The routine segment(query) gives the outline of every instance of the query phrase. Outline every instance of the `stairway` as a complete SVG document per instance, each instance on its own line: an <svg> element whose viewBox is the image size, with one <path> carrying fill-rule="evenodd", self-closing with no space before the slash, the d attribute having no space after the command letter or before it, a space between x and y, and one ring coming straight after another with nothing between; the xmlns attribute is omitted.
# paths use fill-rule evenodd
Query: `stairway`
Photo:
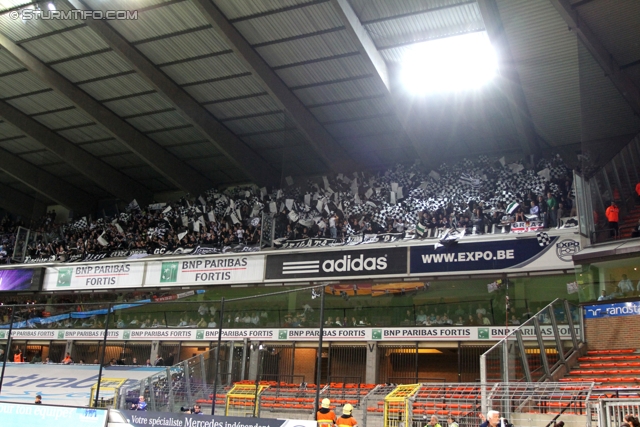
<svg viewBox="0 0 640 427"><path fill-rule="evenodd" d="M632 227L637 225L640 218L640 206L636 206L633 210L631 210L628 214L621 218L623 220L619 223L620 233L620 238L623 239L630 238L632 231Z"/></svg>
<svg viewBox="0 0 640 427"><path fill-rule="evenodd" d="M637 396L640 391L640 352L635 349L626 349L622 350L603 350L589 351L587 356L578 358L579 366L571 370L565 378L560 379L561 382L595 382L594 393L599 394L610 393L614 389L621 395L627 396L632 395Z"/></svg>

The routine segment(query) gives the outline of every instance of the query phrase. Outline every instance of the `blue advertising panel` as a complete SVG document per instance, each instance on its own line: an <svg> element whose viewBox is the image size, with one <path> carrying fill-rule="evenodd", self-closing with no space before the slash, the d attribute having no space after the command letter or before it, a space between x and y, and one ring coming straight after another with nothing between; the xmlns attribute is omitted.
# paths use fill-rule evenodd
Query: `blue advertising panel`
<svg viewBox="0 0 640 427"><path fill-rule="evenodd" d="M471 241L454 243L446 245L430 245L411 247L410 252L410 270L411 274L424 273L453 272L487 270L499 270L513 268L519 268L535 261L555 246L559 236L554 236L542 241L536 237L530 238L475 242ZM554 253L554 259L561 256Z"/></svg>
<svg viewBox="0 0 640 427"><path fill-rule="evenodd" d="M2 420L2 427L22 427L42 424L48 427L104 427L107 417L108 410L102 409L66 407L43 405L8 403L0 403L0 416Z"/></svg>
<svg viewBox="0 0 640 427"><path fill-rule="evenodd" d="M640 300L635 302L613 303L584 306L585 318L590 319L597 318L631 316L640 315Z"/></svg>

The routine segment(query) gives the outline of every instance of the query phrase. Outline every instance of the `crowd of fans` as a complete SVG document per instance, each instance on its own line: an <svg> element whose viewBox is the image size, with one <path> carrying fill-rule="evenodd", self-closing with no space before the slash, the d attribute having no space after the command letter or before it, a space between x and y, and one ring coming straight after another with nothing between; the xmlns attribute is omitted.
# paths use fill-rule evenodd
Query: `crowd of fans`
<svg viewBox="0 0 640 427"><path fill-rule="evenodd" d="M200 246L225 250L258 246L261 241L263 212L271 214L275 221L275 239L333 238L338 243L355 234L401 233L420 228L448 228L452 226L482 232L483 226L502 222L538 219L549 227L556 225L558 218L572 215L575 211L571 173L559 156L542 160L529 170L521 163L506 164L501 160L491 161L482 155L474 161L466 159L453 165L442 164L437 171L424 171L417 165L407 167L401 166L379 173L353 173L351 177L341 174L283 188L234 187L223 191L211 190L196 198L185 197L172 203L155 203L142 208L134 201L122 212L115 216L95 219L83 217L66 224L57 224L55 211L50 212L30 225L34 237L27 247L30 258L48 258L54 255L65 261L72 254L88 255L118 250L135 251L139 253L166 253L181 248L194 249ZM11 235L19 223L4 217L0 227L4 252L10 253L13 244Z"/></svg>

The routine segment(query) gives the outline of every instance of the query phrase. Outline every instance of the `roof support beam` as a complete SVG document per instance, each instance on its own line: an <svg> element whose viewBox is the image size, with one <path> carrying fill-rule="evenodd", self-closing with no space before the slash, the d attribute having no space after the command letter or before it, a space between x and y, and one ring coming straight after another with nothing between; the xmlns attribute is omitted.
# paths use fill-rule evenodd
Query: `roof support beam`
<svg viewBox="0 0 640 427"><path fill-rule="evenodd" d="M93 196L72 186L72 185L15 155L3 149L0 149L0 169L51 200L70 209L81 211L86 211L91 209L92 205L96 200Z"/></svg>
<svg viewBox="0 0 640 427"><path fill-rule="evenodd" d="M160 146L155 142L104 106L64 77L4 35L0 32L0 46L5 49L21 63L57 92L67 97L70 101L94 120L102 125L115 137L155 170L164 176L178 188L196 194L201 194L212 186L209 180Z"/></svg>
<svg viewBox="0 0 640 427"><path fill-rule="evenodd" d="M225 155L231 164L242 171L246 176L257 184L263 185L279 183L280 174L240 139L218 121L206 108L202 106L129 43L109 25L104 21L91 19L85 22L97 35L125 60L150 84L167 100L175 107L182 116L201 132L214 147ZM89 10L80 0L68 0L70 4L77 9Z"/></svg>
<svg viewBox="0 0 640 427"><path fill-rule="evenodd" d="M611 53L604 46L585 22L581 20L578 10L567 0L549 0L567 24L570 29L575 32L578 38L589 51L621 94L627 101L636 115L640 116L640 90L633 81L622 69Z"/></svg>
<svg viewBox="0 0 640 427"><path fill-rule="evenodd" d="M28 219L41 217L46 211L46 204L6 185L0 185L0 207L1 207L11 213Z"/></svg>
<svg viewBox="0 0 640 427"><path fill-rule="evenodd" d="M524 154L540 154L540 140L535 129L522 87L519 75L516 68L502 20L495 0L477 0L487 33L492 44L497 51L499 61L499 70L502 78L498 84L502 87L502 91L511 107L511 115L518 134L518 140Z"/></svg>
<svg viewBox="0 0 640 427"><path fill-rule="evenodd" d="M135 198L151 201L152 197L151 192L140 184L109 165L93 156L86 151L9 104L0 100L0 116L32 138L40 143L47 149L59 157L87 178L118 198L129 201Z"/></svg>
<svg viewBox="0 0 640 427"><path fill-rule="evenodd" d="M199 9L205 18L236 54L238 58L275 100L283 111L287 112L299 130L306 136L308 143L315 153L331 170L338 171L352 170L356 169L356 163L319 122L315 117L284 83L217 7L209 0L190 0Z"/></svg>
<svg viewBox="0 0 640 427"><path fill-rule="evenodd" d="M356 46L371 75L375 78L387 89L385 95L392 106L393 112L399 121L406 134L408 139L421 160L425 165L429 165L433 159L433 155L429 156L428 149L425 145L419 142L424 138L422 136L414 135L407 126L407 114L398 107L398 103L399 99L392 93L389 74L389 70L384 59L375 45L368 32L347 0L330 0L331 4L341 20L349 37Z"/></svg>

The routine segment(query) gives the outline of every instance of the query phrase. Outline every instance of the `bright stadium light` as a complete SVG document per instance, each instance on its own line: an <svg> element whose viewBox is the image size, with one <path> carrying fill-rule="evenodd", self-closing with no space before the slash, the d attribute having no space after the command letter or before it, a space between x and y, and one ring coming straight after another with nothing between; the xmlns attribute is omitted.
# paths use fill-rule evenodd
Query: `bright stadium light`
<svg viewBox="0 0 640 427"><path fill-rule="evenodd" d="M456 92L480 88L494 77L497 71L497 56L485 32L477 32L464 35L444 38L417 44L407 51L402 61L401 80L406 89L412 94L421 95L433 93Z"/></svg>
<svg viewBox="0 0 640 427"><path fill-rule="evenodd" d="M55 11L56 9L56 8L53 2L49 2L47 6L50 11Z"/></svg>

